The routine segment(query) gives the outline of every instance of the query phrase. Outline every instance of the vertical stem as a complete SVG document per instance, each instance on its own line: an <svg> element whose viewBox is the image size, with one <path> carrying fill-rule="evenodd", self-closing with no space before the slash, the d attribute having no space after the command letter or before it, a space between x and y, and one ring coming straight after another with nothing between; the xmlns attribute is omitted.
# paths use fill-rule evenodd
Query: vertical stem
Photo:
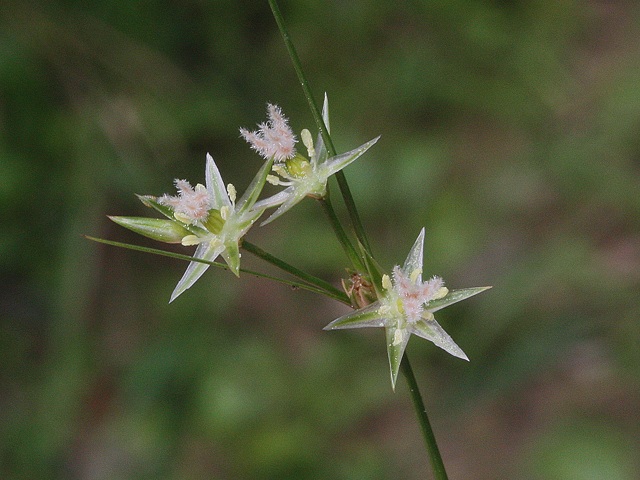
<svg viewBox="0 0 640 480"><path fill-rule="evenodd" d="M332 141L319 109L314 99L295 48L291 40L283 18L278 6L276 0L268 0L275 19L280 31L296 72L304 93L317 126L320 131L330 157L338 155ZM343 171L336 172L336 178L342 195L356 236L363 246L371 253L370 246L352 195Z"/></svg>
<svg viewBox="0 0 640 480"><path fill-rule="evenodd" d="M341 169L335 175L349 215L356 236L360 242L366 249L369 253L373 254L362 223L344 173Z"/></svg>
<svg viewBox="0 0 640 480"><path fill-rule="evenodd" d="M400 367L407 381L411 397L418 419L427 448L428 453L431 463L435 480L448 480L445 468L425 407L414 375L406 352L404 353Z"/></svg>
<svg viewBox="0 0 640 480"><path fill-rule="evenodd" d="M365 266L343 229L330 201L328 189L324 198L317 199L319 202L331 224L337 237L355 269L360 272L366 272Z"/></svg>

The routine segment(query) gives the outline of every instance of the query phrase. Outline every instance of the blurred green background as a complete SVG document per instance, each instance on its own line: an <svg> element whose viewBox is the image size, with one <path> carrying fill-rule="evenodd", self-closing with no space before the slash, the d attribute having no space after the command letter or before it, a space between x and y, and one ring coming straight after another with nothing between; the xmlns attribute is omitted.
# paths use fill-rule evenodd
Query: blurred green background
<svg viewBox="0 0 640 480"><path fill-rule="evenodd" d="M1 1L0 10L0 478L4 479L430 479L426 455L403 379L392 393L382 332L375 330L324 332L321 327L346 311L344 305L263 280L212 269L192 288L169 306L168 298L186 263L92 243L81 234L163 248L110 222L105 215L151 215L133 195L173 193L173 178L203 182L205 153L213 154L225 179L243 191L261 162L239 136L238 129L264 121L266 102L280 104L296 132L314 125L266 1L125 0ZM469 365L414 337L408 348L451 479L632 480L640 477L640 14L635 1L375 0L289 0L280 4L317 98L329 93L334 141L345 152L380 134L378 145L345 171L379 261L386 269L403 261L421 227L426 227L425 273L442 275L451 288L493 285L493 290L440 312L438 320L470 357ZM338 286L347 262L318 206L307 200L275 223L249 231L249 240ZM270 271L245 253L244 267Z"/></svg>

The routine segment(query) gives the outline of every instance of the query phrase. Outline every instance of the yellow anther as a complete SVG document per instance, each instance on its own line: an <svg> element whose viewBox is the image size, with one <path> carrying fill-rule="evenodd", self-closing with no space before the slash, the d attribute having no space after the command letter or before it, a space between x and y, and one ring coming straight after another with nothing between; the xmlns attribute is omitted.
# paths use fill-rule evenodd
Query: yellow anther
<svg viewBox="0 0 640 480"><path fill-rule="evenodd" d="M281 181L277 176L269 174L269 175L266 176L266 181L271 184L274 185L279 185Z"/></svg>
<svg viewBox="0 0 640 480"><path fill-rule="evenodd" d="M385 273L382 277L382 287L386 290L390 290L392 287L392 283L389 276L386 274Z"/></svg>
<svg viewBox="0 0 640 480"><path fill-rule="evenodd" d="M424 311L421 315L421 317L425 320L429 321L434 319L434 317L433 313L426 311Z"/></svg>
<svg viewBox="0 0 640 480"><path fill-rule="evenodd" d="M286 176L286 171L284 167L283 166L278 164L274 164L272 167L272 171L282 176Z"/></svg>
<svg viewBox="0 0 640 480"><path fill-rule="evenodd" d="M195 235L188 235L182 238L182 245L185 246L191 246L196 245L200 243L200 239Z"/></svg>
<svg viewBox="0 0 640 480"><path fill-rule="evenodd" d="M174 218L179 221L183 223L189 225L192 221L193 220L186 215L180 212L174 212Z"/></svg>
<svg viewBox="0 0 640 480"><path fill-rule="evenodd" d="M308 129L303 129L301 132L301 138L303 143L307 149L308 155L311 159L315 156L315 148L314 148L312 135Z"/></svg>
<svg viewBox="0 0 640 480"><path fill-rule="evenodd" d="M227 186L227 192L230 200L233 205L235 205L236 198L237 192L235 187L233 184L229 183Z"/></svg>
<svg viewBox="0 0 640 480"><path fill-rule="evenodd" d="M394 336L392 344L394 346L396 346L402 343L404 335L403 330L400 329L396 329L395 333L394 331Z"/></svg>
<svg viewBox="0 0 640 480"><path fill-rule="evenodd" d="M420 276L422 274L422 270L421 268L417 268L411 272L410 279L411 283L416 284L416 281L419 275Z"/></svg>
<svg viewBox="0 0 640 480"><path fill-rule="evenodd" d="M443 286L439 290L434 296L433 299L439 299L445 297L449 292L448 288Z"/></svg>
<svg viewBox="0 0 640 480"><path fill-rule="evenodd" d="M226 221L228 219L229 213L229 206L225 206L227 205L220 207L220 215L222 219Z"/></svg>

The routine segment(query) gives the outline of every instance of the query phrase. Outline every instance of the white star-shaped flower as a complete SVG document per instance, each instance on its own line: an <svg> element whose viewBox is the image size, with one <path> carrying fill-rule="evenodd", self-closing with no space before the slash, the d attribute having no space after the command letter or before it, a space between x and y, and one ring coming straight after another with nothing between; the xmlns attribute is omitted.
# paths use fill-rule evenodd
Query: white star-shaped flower
<svg viewBox="0 0 640 480"><path fill-rule="evenodd" d="M266 180L275 185L286 186L284 190L266 199L257 202L254 208L262 208L279 207L262 225L269 223L283 214L307 196L321 198L325 196L328 178L352 163L368 150L380 137L374 139L349 152L329 158L321 135L318 135L315 146L310 132L305 129L300 133L308 154L308 159L294 150L295 139L285 118L278 107L269 104L269 122L259 125L259 131L251 132L241 128L242 135L264 158L275 157L273 171L278 175L269 175ZM326 95L323 110L323 120L329 131L329 120L328 101Z"/></svg>
<svg viewBox="0 0 640 480"><path fill-rule="evenodd" d="M239 242L258 218L262 215L266 207L256 208L255 203L261 192L273 160L268 160L259 171L241 199L236 203L236 189L231 183L226 188L213 158L207 153L206 174L206 186L199 184L193 187L185 180L175 180L179 195L173 196L165 195L159 198L151 196L138 196L142 202L164 214L168 219L151 219L139 217L109 217L115 222L138 233L157 240L172 243L181 243L186 246L197 245L193 258L209 261L214 261L220 254L235 275L239 275L240 263ZM206 263L192 261L172 293L171 302L196 282L209 267Z"/></svg>
<svg viewBox="0 0 640 480"><path fill-rule="evenodd" d="M370 327L385 327L387 346L391 373L392 387L395 388L399 367L409 338L413 334L431 341L438 346L456 357L468 360L467 356L437 322L434 317L433 312L482 292L491 287L480 287L449 291L440 277L433 277L426 281L422 281L423 251L425 231L423 227L402 267L394 266L392 278L385 274L381 275L373 259L365 253L365 262L379 298L369 305L338 318L326 326L324 330Z"/></svg>

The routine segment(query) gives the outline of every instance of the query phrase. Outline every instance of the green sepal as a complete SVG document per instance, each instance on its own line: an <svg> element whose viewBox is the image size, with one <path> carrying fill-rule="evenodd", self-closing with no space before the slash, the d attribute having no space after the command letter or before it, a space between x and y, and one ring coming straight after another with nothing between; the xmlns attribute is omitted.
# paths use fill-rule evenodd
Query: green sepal
<svg viewBox="0 0 640 480"><path fill-rule="evenodd" d="M163 204L158 201L157 197L149 195L136 195L139 200L146 206L154 209L167 217L172 221L178 222L183 228L187 229L189 233L201 237L207 235L208 231L195 225L187 225L176 220L174 216L174 209L171 207Z"/></svg>
<svg viewBox="0 0 640 480"><path fill-rule="evenodd" d="M466 299L470 297L478 294L491 288L491 286L487 286L483 287L479 287L460 289L451 291L445 296L443 298L435 299L425 304L425 311L435 312L450 305Z"/></svg>
<svg viewBox="0 0 640 480"><path fill-rule="evenodd" d="M174 210L172 207L163 204L158 201L157 197L150 195L140 195L136 194L137 198L146 206L152 208L156 210L170 219L174 221Z"/></svg>
<svg viewBox="0 0 640 480"><path fill-rule="evenodd" d="M237 204L236 209L238 214L240 214L253 208L253 207L261 193L269 173L273 164L273 157L266 161L257 173L254 178Z"/></svg>
<svg viewBox="0 0 640 480"><path fill-rule="evenodd" d="M315 146L316 154L311 160L311 162L314 166L323 163L327 160L328 156L328 152L326 146L322 137L322 133L319 131L317 138ZM322 114L322 118L326 128L329 135L330 133L329 110L328 99L327 94L325 92Z"/></svg>
<svg viewBox="0 0 640 480"><path fill-rule="evenodd" d="M237 241L230 241L225 244L225 250L222 251L221 254L225 260L231 271L239 278L240 263L240 259L239 246Z"/></svg>
<svg viewBox="0 0 640 480"><path fill-rule="evenodd" d="M430 341L450 354L456 357L469 361L468 357L446 332L437 322L434 318L429 319L421 319L412 326L412 333L418 336Z"/></svg>
<svg viewBox="0 0 640 480"><path fill-rule="evenodd" d="M224 206L232 207L232 203L228 195L227 189L216 164L211 155L207 152L206 159L205 178L206 188L209 194L212 208L220 209Z"/></svg>
<svg viewBox="0 0 640 480"><path fill-rule="evenodd" d="M132 217L108 216L112 221L132 231L155 240L167 243L181 243L184 237L193 234L177 222L172 220L158 219L142 217Z"/></svg>
<svg viewBox="0 0 640 480"><path fill-rule="evenodd" d="M373 327L383 327L384 325L383 316L379 313L380 303L377 301L365 307L342 316L333 321L322 329L327 330L356 328Z"/></svg>
<svg viewBox="0 0 640 480"><path fill-rule="evenodd" d="M396 384L401 361L405 351L408 341L410 337L410 333L405 329L400 329L396 323L395 325L386 327L385 332L392 385L392 389L395 391ZM396 336L396 332L400 332L401 338L397 341Z"/></svg>
<svg viewBox="0 0 640 480"><path fill-rule="evenodd" d="M173 302L178 296L192 286L202 275L208 268L210 264L193 260L205 260L208 262L215 260L225 247L222 245L212 245L208 242L203 242L197 245L194 255L194 258L189 264L185 273L176 286L171 295L169 303Z"/></svg>
<svg viewBox="0 0 640 480"><path fill-rule="evenodd" d="M327 159L321 166L322 175L325 179L343 169L361 156L372 146L379 140L380 136L378 136L353 150Z"/></svg>

